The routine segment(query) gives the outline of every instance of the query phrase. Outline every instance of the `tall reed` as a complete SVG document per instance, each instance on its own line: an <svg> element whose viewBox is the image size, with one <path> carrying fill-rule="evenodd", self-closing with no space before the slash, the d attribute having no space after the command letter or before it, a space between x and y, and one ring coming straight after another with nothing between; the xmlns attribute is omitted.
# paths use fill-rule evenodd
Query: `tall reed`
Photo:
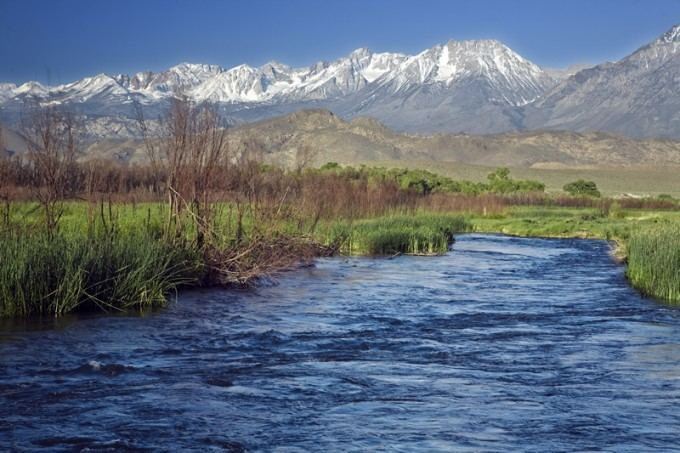
<svg viewBox="0 0 680 453"><path fill-rule="evenodd" d="M4 233L2 239L3 249L0 264L0 317L57 316L74 311L116 311L164 304L167 295L182 285L195 280L200 272L199 256L189 248L152 239L141 234L131 234L108 236L67 235L61 234L50 238L44 233L32 235Z"/></svg>
<svg viewBox="0 0 680 453"><path fill-rule="evenodd" d="M667 224L642 230L634 231L627 242L628 264L627 275L633 286L646 294L675 303L680 303L680 224Z"/></svg>
<svg viewBox="0 0 680 453"><path fill-rule="evenodd" d="M432 214L419 213L411 215L396 215L351 222L335 222L326 230L320 233L327 244L340 244L340 251L348 254L367 255L387 255L400 253L411 254L442 254L447 251L455 233L469 230L470 226L461 216L446 214Z"/></svg>

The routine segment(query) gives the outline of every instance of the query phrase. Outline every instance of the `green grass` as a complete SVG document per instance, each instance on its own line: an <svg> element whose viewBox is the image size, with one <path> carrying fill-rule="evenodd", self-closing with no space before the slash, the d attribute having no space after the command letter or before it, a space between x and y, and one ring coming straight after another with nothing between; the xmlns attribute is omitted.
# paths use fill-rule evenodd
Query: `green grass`
<svg viewBox="0 0 680 453"><path fill-rule="evenodd" d="M483 216L479 215L469 217L475 232L489 232L531 237L573 237L606 239L624 242L628 239L633 229L648 228L668 222L676 222L680 224L680 211L659 211L632 209L628 210L612 209L608 212L602 212L597 209L585 208L538 207L514 207L507 210L504 214L496 216Z"/></svg>
<svg viewBox="0 0 680 453"><path fill-rule="evenodd" d="M632 284L646 294L675 303L680 303L680 223L660 225L656 227L632 232L627 243L628 264L627 275Z"/></svg>
<svg viewBox="0 0 680 453"><path fill-rule="evenodd" d="M94 206L81 202L65 203L57 234L50 239L45 232L40 207L35 203L14 203L11 207L10 225L0 225L0 317L57 316L76 311L113 311L145 308L164 304L168 296L180 287L201 282L204 272L202 251L192 243L193 225L187 223L182 236L170 239L164 237L163 232L168 218L166 205L160 203L99 205ZM220 211L221 220L218 224L223 238L233 238L235 226L226 223L227 213ZM252 219L246 218L246 227L252 229Z"/></svg>
<svg viewBox="0 0 680 453"><path fill-rule="evenodd" d="M98 235L92 236L61 233L52 240L41 234L25 235L5 234L1 237L2 253L0 264L0 317L58 316L74 311L111 311L143 308L165 303L167 295L182 285L195 281L200 272L200 259L191 249L177 244L173 245L142 234L122 234L110 236Z"/></svg>
<svg viewBox="0 0 680 453"><path fill-rule="evenodd" d="M455 233L467 231L471 228L468 223L462 216L455 215L418 213L411 215L397 215L351 222L334 222L327 226L320 229L319 236L326 244L341 243L340 252L356 255L390 255L399 253L412 254L425 254L429 255L446 253Z"/></svg>
<svg viewBox="0 0 680 453"><path fill-rule="evenodd" d="M112 311L138 309L165 304L167 296L183 286L201 283L205 268L202 253L192 241L192 226L186 225L181 237L170 240L162 235L168 212L163 204L115 205L89 206L85 203L72 202L65 205L58 232L51 240L43 230L40 210L35 203L17 203L12 206L11 223L0 228L0 317L59 316L75 311ZM275 221L273 234L291 237L309 233L319 243L341 245L341 251L354 254L383 255L398 253L427 254L445 253L454 233L467 230L469 226L461 216L419 213L348 222L340 220L323 223L313 231L290 220ZM217 214L218 247L230 247L236 244L236 228L233 215L229 215L230 205L223 205ZM243 218L244 240L249 240L258 223L247 213Z"/></svg>

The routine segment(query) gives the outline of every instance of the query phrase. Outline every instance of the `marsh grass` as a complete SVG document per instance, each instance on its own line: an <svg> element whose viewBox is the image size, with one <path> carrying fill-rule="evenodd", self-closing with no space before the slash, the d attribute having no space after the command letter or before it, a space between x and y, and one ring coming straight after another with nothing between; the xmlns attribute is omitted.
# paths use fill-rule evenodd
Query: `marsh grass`
<svg viewBox="0 0 680 453"><path fill-rule="evenodd" d="M358 255L391 255L399 253L432 255L446 253L455 233L467 231L471 228L463 217L458 215L417 213L412 215L395 215L372 219L349 222L335 222L328 228L320 233L327 244L339 244L339 250L344 253Z"/></svg>
<svg viewBox="0 0 680 453"><path fill-rule="evenodd" d="M626 245L628 258L627 276L633 285L645 294L674 303L680 303L680 224L663 224L656 227L636 230L632 232Z"/></svg>
<svg viewBox="0 0 680 453"><path fill-rule="evenodd" d="M514 207L506 210L504 216L472 216L468 217L477 232L502 233L520 236L535 237L579 237L615 240L625 245L632 230L652 228L661 223L680 224L680 211L661 211L630 209L623 211L619 211L614 215L602 212L598 209L551 207Z"/></svg>
<svg viewBox="0 0 680 453"><path fill-rule="evenodd" d="M199 258L193 250L180 244L169 244L141 234L132 234L105 236L100 234L94 236L61 234L50 238L43 234L29 235L5 233L2 238L3 249L0 264L0 317L58 316L74 311L118 311L143 308L166 303L166 297L182 285L194 282L200 273L201 265Z"/></svg>
<svg viewBox="0 0 680 453"><path fill-rule="evenodd" d="M16 203L9 227L0 231L0 317L59 316L72 312L97 311L109 312L142 309L163 304L181 286L251 282L273 270L291 266L296 260L307 260L339 250L346 253L370 255L413 254L438 254L446 252L454 233L469 230L468 224L458 215L396 212L387 216L355 221L325 220L322 227L302 226L285 218L265 228L250 213L244 216L242 224L244 230L243 241L237 240L234 216L229 215L230 205L224 204L216 211L215 226L220 238L211 249L198 247L189 228L180 236L170 241L163 233L163 221L168 209L161 203L99 205L94 207L82 202L67 202L56 234L49 236L41 227L40 211L34 203Z"/></svg>

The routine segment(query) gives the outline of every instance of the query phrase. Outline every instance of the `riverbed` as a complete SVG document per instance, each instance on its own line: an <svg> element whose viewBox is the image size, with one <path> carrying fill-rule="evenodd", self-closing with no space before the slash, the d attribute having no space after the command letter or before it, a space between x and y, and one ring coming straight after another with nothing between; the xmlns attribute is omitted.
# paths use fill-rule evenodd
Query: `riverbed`
<svg viewBox="0 0 680 453"><path fill-rule="evenodd" d="M612 260L607 242L575 239L542 239L470 234L459 236L450 253L439 257L330 258L280 276L276 282L245 291L206 290L183 293L169 307L142 315L68 317L57 321L3 323L0 332L0 450L139 450L252 451L562 451L566 450L663 451L680 450L680 311L639 295L625 280L624 267Z"/></svg>

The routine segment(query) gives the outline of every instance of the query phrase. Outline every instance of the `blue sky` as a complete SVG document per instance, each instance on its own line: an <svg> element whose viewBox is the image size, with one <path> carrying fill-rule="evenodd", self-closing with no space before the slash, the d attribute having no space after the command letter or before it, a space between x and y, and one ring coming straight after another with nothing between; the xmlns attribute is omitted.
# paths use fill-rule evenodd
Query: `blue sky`
<svg viewBox="0 0 680 453"><path fill-rule="evenodd" d="M297 66L342 56L359 47L367 47L375 51L395 51L414 53L450 39L496 38L502 41L525 57L542 66L561 67L571 64L618 59L680 22L680 0L479 0L475 1L435 0L408 1L404 0L245 0L241 1L177 0L98 1L94 0L0 0L0 81L15 82L34 80L56 84L99 73L132 73L143 70L161 70L183 61L218 64L227 67L243 63L259 65L273 59Z"/></svg>

